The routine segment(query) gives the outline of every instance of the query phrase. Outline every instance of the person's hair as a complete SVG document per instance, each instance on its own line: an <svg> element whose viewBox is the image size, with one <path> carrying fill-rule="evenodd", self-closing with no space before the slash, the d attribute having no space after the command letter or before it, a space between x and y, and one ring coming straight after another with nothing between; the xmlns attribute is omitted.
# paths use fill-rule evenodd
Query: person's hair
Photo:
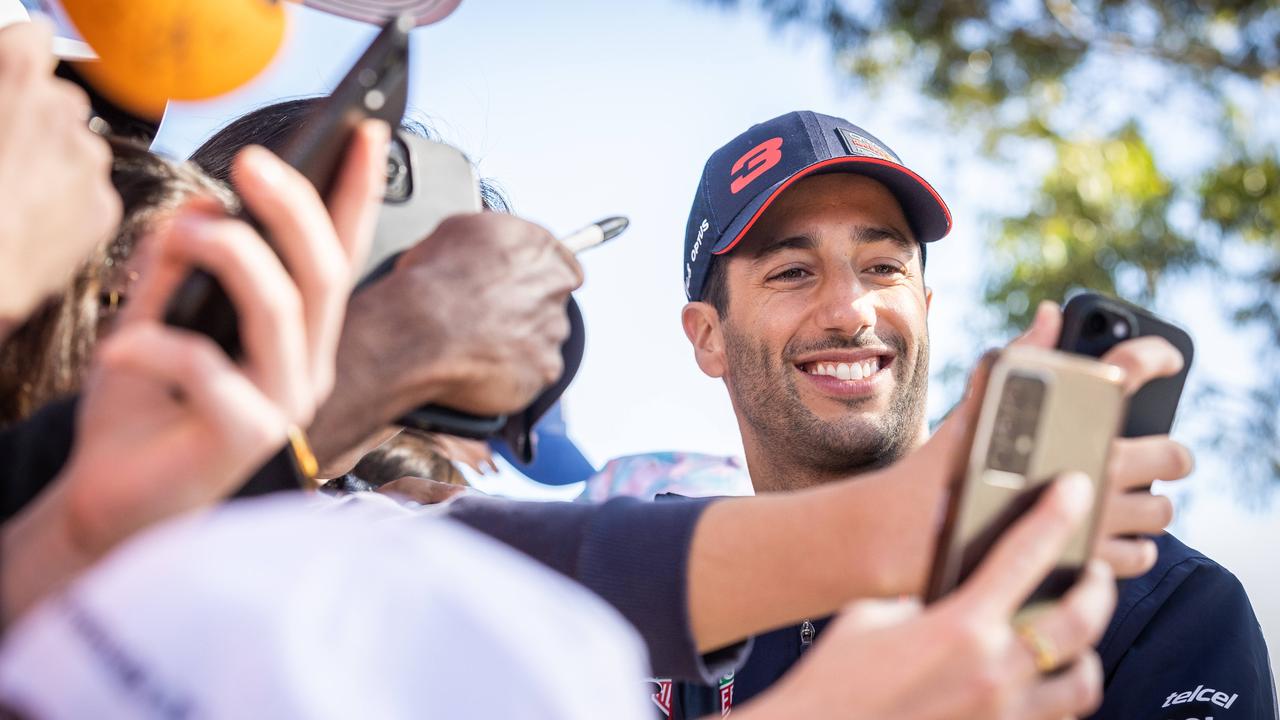
<svg viewBox="0 0 1280 720"><path fill-rule="evenodd" d="M104 296L117 280L124 280L125 267L137 244L157 217L173 211L197 194L212 198L233 210L236 200L226 187L204 176L194 165L173 162L148 151L145 145L119 138L109 138L113 156L111 179L122 200L123 214L115 236L92 251L62 292L42 303L0 347L0 426L24 419L45 404L78 390L98 339Z"/></svg>
<svg viewBox="0 0 1280 720"><path fill-rule="evenodd" d="M712 257L704 284L701 300L713 306L717 312L718 316L722 318L728 313L728 293L726 273L725 268L726 264L723 259Z"/></svg>
<svg viewBox="0 0 1280 720"><path fill-rule="evenodd" d="M465 478L447 456L432 434L412 429L406 429L362 457L350 473L376 488L403 477L414 477L458 485L467 485Z"/></svg>
<svg viewBox="0 0 1280 720"><path fill-rule="evenodd" d="M703 287L702 301L712 305L715 309L719 317L723 318L727 314L729 301L725 261L712 256ZM918 242L921 269L923 274L926 257L926 244Z"/></svg>
<svg viewBox="0 0 1280 720"><path fill-rule="evenodd" d="M239 151L249 145L259 145L278 154L292 133L305 123L309 115L324 97L309 97L281 101L258 109L236 119L219 130L192 153L189 159L203 169L210 177L230 184L232 162ZM512 207L504 194L490 178L480 178L479 188L484 209L496 212L509 213ZM435 134L421 122L406 120L400 125L404 131L429 139L436 140Z"/></svg>

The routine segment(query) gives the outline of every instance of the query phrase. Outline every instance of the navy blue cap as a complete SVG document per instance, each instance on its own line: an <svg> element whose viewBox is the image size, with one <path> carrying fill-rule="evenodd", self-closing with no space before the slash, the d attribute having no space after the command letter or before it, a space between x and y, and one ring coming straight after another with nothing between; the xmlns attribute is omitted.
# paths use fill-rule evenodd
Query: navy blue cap
<svg viewBox="0 0 1280 720"><path fill-rule="evenodd" d="M784 189L800 178L819 173L842 172L866 175L882 183L897 199L918 242L933 242L943 237L951 230L951 216L944 202L928 182L903 165L899 157L873 135L842 119L807 111L789 113L754 126L713 153L706 164L687 224L682 270L687 298L700 301L712 259L731 250Z"/></svg>
<svg viewBox="0 0 1280 720"><path fill-rule="evenodd" d="M545 485L559 486L584 481L596 474L596 469L568 435L567 426L558 400L534 425L533 430L535 452L532 461L527 461L515 453L505 442L490 440L490 446L517 470L532 480Z"/></svg>

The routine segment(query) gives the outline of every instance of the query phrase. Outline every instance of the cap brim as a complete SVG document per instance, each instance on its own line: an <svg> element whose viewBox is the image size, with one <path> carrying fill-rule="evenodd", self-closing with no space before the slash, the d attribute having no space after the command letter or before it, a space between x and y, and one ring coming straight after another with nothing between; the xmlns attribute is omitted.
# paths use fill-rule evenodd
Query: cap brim
<svg viewBox="0 0 1280 720"><path fill-rule="evenodd" d="M503 443L490 443L492 447L518 471L530 479L541 484L551 486L562 486L584 481L596 473L596 469L585 457L573 441L565 435L556 433L545 433L535 431L537 452L532 462L524 463Z"/></svg>
<svg viewBox="0 0 1280 720"><path fill-rule="evenodd" d="M811 175L834 173L852 173L872 178L885 185L898 201L918 242L933 242L947 235L951 229L952 221L949 210L937 191L924 179L904 166L878 158L858 156L842 156L816 162L799 170L778 182L752 200L730 223L711 252L716 255L727 253L736 246L777 197L795 182Z"/></svg>
<svg viewBox="0 0 1280 720"><path fill-rule="evenodd" d="M585 480L596 473L596 469L569 436L560 404L557 400L540 418L533 429L536 445L536 452L531 460L522 459L506 442L491 440L490 445L516 469L530 479L545 485L556 486L571 484Z"/></svg>

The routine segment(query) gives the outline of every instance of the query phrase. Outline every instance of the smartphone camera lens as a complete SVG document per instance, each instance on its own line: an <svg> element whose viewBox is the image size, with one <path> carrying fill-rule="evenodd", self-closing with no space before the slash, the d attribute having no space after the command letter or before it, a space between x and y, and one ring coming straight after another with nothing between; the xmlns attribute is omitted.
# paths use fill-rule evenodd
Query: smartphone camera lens
<svg viewBox="0 0 1280 720"><path fill-rule="evenodd" d="M385 202L405 202L412 193L412 181L410 176L408 150L400 139L393 136L390 146L386 166L386 177L387 183L384 198Z"/></svg>
<svg viewBox="0 0 1280 720"><path fill-rule="evenodd" d="M1102 313L1096 312L1089 315L1084 324L1084 329L1087 336L1092 337L1097 337L1107 333L1110 325L1108 318Z"/></svg>
<svg viewBox="0 0 1280 720"><path fill-rule="evenodd" d="M1040 378L1028 375L1011 374L1004 383L996 415L988 453L987 463L990 468L1008 473L1023 474L1027 472L1035 445L1035 434L1041 407L1046 393L1046 385Z"/></svg>

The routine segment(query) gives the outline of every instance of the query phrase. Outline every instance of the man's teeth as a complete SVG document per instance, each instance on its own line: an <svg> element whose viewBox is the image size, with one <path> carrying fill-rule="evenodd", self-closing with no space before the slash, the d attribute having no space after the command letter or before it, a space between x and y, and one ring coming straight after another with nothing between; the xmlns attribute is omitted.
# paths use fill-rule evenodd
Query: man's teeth
<svg viewBox="0 0 1280 720"><path fill-rule="evenodd" d="M879 358L872 358L861 362L849 363L811 363L807 370L808 374L831 376L841 380L859 380L869 377L880 369Z"/></svg>

